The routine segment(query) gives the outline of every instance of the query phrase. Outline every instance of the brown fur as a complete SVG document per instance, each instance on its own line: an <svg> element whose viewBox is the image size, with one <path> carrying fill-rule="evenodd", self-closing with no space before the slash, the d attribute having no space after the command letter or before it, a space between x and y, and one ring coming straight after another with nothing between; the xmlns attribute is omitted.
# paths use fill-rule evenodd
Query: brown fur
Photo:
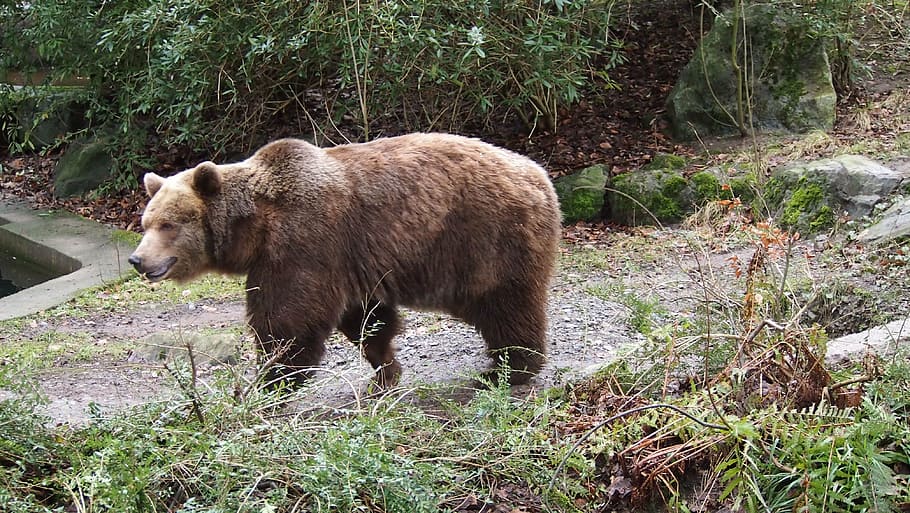
<svg viewBox="0 0 910 513"><path fill-rule="evenodd" d="M510 383L523 383L544 364L546 349L546 300L560 236L560 215L556 197L545 171L531 160L477 140L443 134L415 134L323 149L299 140L285 139L266 145L246 161L227 165L204 164L165 179L149 173L144 180L151 199L142 219L145 236L130 261L150 279L188 280L208 271L247 274L247 308L249 320L264 354L277 354L287 378L294 369L315 367L323 357L325 340L335 328L362 345L365 358L378 370L377 379L383 385L395 383L400 372L392 341L401 324L395 307L403 306L447 312L475 326L485 340L491 357L511 368Z"/></svg>

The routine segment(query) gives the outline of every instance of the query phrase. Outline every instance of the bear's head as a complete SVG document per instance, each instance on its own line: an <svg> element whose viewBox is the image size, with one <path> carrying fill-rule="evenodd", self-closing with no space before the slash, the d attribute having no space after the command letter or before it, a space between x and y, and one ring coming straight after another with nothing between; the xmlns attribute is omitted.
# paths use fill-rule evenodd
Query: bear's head
<svg viewBox="0 0 910 513"><path fill-rule="evenodd" d="M169 279L181 282L190 280L210 270L213 264L211 237L207 222L208 210L207 201L220 193L222 186L222 177L216 165L210 162L204 162L196 167L166 178L150 173L145 174L144 184L150 199L142 218L144 234L140 244L128 260L142 276L153 282Z"/></svg>

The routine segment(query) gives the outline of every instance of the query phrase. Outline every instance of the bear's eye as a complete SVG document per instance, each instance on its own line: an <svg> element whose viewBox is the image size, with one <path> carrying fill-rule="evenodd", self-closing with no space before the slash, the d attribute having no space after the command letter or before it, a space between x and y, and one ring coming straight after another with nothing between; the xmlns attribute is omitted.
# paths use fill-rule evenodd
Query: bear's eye
<svg viewBox="0 0 910 513"><path fill-rule="evenodd" d="M172 231L176 229L176 225L172 223L168 222L164 222L159 225L159 229L163 231Z"/></svg>

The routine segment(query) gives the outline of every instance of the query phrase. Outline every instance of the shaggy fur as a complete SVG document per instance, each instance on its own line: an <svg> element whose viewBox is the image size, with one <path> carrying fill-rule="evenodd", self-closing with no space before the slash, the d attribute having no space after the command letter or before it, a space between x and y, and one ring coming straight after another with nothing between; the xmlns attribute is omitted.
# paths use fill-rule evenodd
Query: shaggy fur
<svg viewBox="0 0 910 513"><path fill-rule="evenodd" d="M147 279L186 281L208 271L247 274L247 313L263 353L277 356L283 376L291 379L322 360L325 338L336 328L353 341L359 341L382 386L396 382L400 373L392 340L402 325L395 308L402 306L447 312L473 325L482 335L493 358L511 369L510 383L524 383L543 366L546 350L546 301L560 235L560 214L556 196L545 171L530 159L474 139L438 134L415 134L323 149L299 140L286 139L267 144L246 161L222 166L206 162L167 179L148 173L144 181L151 199L141 220L146 234L130 261Z"/></svg>

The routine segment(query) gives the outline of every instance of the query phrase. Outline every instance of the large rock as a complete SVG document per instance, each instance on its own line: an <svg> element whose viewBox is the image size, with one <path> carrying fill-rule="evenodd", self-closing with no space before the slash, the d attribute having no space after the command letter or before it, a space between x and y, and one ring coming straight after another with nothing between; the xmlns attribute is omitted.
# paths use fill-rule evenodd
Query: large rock
<svg viewBox="0 0 910 513"><path fill-rule="evenodd" d="M844 212L855 220L870 214L877 203L896 190L908 177L905 173L892 170L862 156L843 155L835 158L795 164L776 170L766 185L765 199L772 213L782 226L806 234L815 233L831 227L839 215Z"/></svg>
<svg viewBox="0 0 910 513"><path fill-rule="evenodd" d="M573 223L580 220L592 220L600 216L604 203L604 194L607 181L607 171L604 165L596 165L584 169L578 172L559 178L553 182L560 202L564 223Z"/></svg>
<svg viewBox="0 0 910 513"><path fill-rule="evenodd" d="M55 172L54 192L57 197L66 197L79 196L95 189L113 178L115 173L115 162L111 155L105 142L100 140L80 140L71 144L58 162Z"/></svg>
<svg viewBox="0 0 910 513"><path fill-rule="evenodd" d="M743 19L738 21L731 11L717 17L712 29L703 39L668 98L668 112L674 137L691 140L697 136L718 136L748 133L751 126L760 131L830 129L834 124L836 97L823 39L811 37L800 23L800 18L773 6L757 4L746 7ZM738 43L738 61L744 77L743 84L749 94L740 94L739 81L731 54L733 34L746 33L747 44ZM751 123L747 114L742 117L745 130L740 130L738 110L750 100Z"/></svg>
<svg viewBox="0 0 910 513"><path fill-rule="evenodd" d="M828 341L827 345L826 362L833 365L857 360L867 353L882 355L893 354L910 342L910 315L893 321L887 324L869 329L858 333L847 335Z"/></svg>
<svg viewBox="0 0 910 513"><path fill-rule="evenodd" d="M711 168L686 177L675 160L666 160L664 164L650 165L642 169L615 177L607 188L606 202L608 218L612 221L623 224L634 225L677 222L709 202L721 199L731 199L735 196L742 198L744 194L751 197L754 178L750 175L733 176L730 169Z"/></svg>
<svg viewBox="0 0 910 513"><path fill-rule="evenodd" d="M616 223L631 225L652 225L678 222L711 202L737 200L747 204L753 202L760 187L751 166L714 166L692 174L685 173L686 162L684 158L672 155L657 155L649 164L637 170L614 177L607 185L606 190L604 212L605 218Z"/></svg>
<svg viewBox="0 0 910 513"><path fill-rule="evenodd" d="M607 197L610 220L627 225L635 225L678 222L694 203L694 197L686 179L680 171L672 169L642 169L637 171L622 174L616 177L611 184Z"/></svg>

